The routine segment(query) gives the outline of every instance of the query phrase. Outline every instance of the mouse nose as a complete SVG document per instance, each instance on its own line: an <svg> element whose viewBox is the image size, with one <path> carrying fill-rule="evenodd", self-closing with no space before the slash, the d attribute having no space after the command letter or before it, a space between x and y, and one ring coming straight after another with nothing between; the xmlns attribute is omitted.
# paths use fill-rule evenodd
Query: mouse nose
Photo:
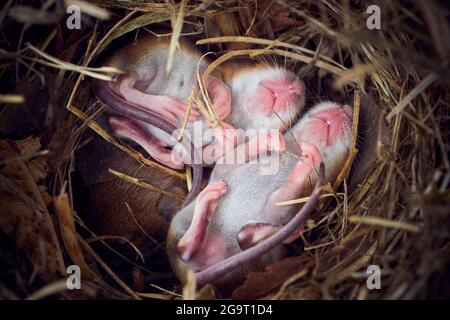
<svg viewBox="0 0 450 320"><path fill-rule="evenodd" d="M277 79L273 80L265 80L261 82L261 85L265 88L269 90L275 95L279 96L280 95L286 94L291 95L299 95L303 93L303 86L298 80L280 79Z"/></svg>

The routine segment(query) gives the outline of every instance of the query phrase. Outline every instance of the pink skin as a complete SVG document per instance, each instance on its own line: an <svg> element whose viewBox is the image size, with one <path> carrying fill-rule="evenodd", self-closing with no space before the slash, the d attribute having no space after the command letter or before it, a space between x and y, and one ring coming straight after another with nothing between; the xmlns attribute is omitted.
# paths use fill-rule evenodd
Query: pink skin
<svg viewBox="0 0 450 320"><path fill-rule="evenodd" d="M180 240L178 244L178 250L183 260L188 261L199 251L205 238L206 230L211 216L217 207L218 201L227 191L227 186L226 181L221 180L215 182L209 183L196 199L194 214L189 228ZM248 158L256 156L258 152L263 152L271 150L280 152L284 151L285 145L283 136L280 134L275 137L272 137L269 131L269 135L257 136L252 139L248 142L249 148ZM274 148L272 145L272 139L281 139L276 145L280 147ZM219 241L212 241L216 243L219 245ZM217 250L221 252L224 250Z"/></svg>
<svg viewBox="0 0 450 320"><path fill-rule="evenodd" d="M323 143L328 146L334 143L339 136L340 131L342 127L347 125L349 117L352 113L352 111L350 107L346 105L345 106L322 110L315 113L310 116L311 120L306 124L305 128L302 132L301 140L306 140L311 141L311 139L320 140L316 143Z"/></svg>
<svg viewBox="0 0 450 320"><path fill-rule="evenodd" d="M116 135L132 140L142 146L146 152L153 156L154 159L168 166L173 169L182 169L184 165L181 160L177 161L172 161L172 153L170 150L163 148L167 145L158 139L153 138L134 121L124 117L119 116L115 116L109 118L109 123Z"/></svg>
<svg viewBox="0 0 450 320"><path fill-rule="evenodd" d="M134 88L136 81L136 76L129 76L124 78L116 85L116 89L125 100L142 107L159 115L173 123L182 122L186 116L187 108L187 102L171 97L146 94ZM179 162L174 162L171 157L171 151L164 148L167 144L152 136L148 133L137 123L130 119L124 119L123 117L111 116L110 121L111 125L116 134L134 141L144 148L154 159L173 169L183 169L183 163ZM231 113L231 94L229 88L215 78L211 77L207 81L206 86L212 102L215 111L219 119L224 119ZM218 139L227 148L234 148L235 144L235 138L225 137L225 130L230 131L235 129L231 126L225 123L223 128L217 128L217 136L224 139ZM189 113L188 121L195 121L200 115L194 104ZM210 146L220 150L227 150L222 145L218 146L216 142ZM214 159L207 158L208 161L214 162Z"/></svg>
<svg viewBox="0 0 450 320"><path fill-rule="evenodd" d="M268 211L272 211L270 207L275 203L290 200L301 194L304 188L309 182L308 178L313 170L319 166L322 161L322 157L318 149L314 145L304 142L299 143L302 154L301 158L294 167L289 174L286 182L277 190L273 193L269 199L269 206Z"/></svg>
<svg viewBox="0 0 450 320"><path fill-rule="evenodd" d="M260 154L270 152L268 151L281 153L285 151L286 145L283 135L278 131L277 131L274 136L272 131L264 131L259 134L251 138L247 143L239 145L233 149L233 156L244 154L244 162L247 162L251 159L256 157ZM226 150L229 152L230 148Z"/></svg>
<svg viewBox="0 0 450 320"><path fill-rule="evenodd" d="M151 95L137 90L134 86L137 80L135 76L129 76L120 80L117 86L118 91L124 99L132 103L140 106L162 116L164 118L176 124L177 120L181 120L186 116L187 108L187 103L179 99L167 96ZM198 111L191 109L189 117L189 121L195 120L199 115Z"/></svg>
<svg viewBox="0 0 450 320"><path fill-rule="evenodd" d="M269 237L278 231L281 227L281 226L268 223L255 222L251 222L244 225L237 235L237 240L241 249L245 250L255 245L261 241Z"/></svg>
<svg viewBox="0 0 450 320"><path fill-rule="evenodd" d="M233 127L222 122L222 127L215 128L216 132L215 137L215 142L205 147L203 154L203 160L207 163L211 163L216 162L219 158L232 151L236 154L243 151L245 155L245 162L248 162L252 158L256 157L259 154L270 151L283 152L285 149L285 141L283 135L278 131L274 137L271 131L264 132L250 139L246 144L242 144L236 147L237 141L237 136Z"/></svg>
<svg viewBox="0 0 450 320"><path fill-rule="evenodd" d="M251 247L268 238L279 231L284 226L280 225L276 225L268 223L252 222L253 223L248 223L242 227L238 234L237 238L239 245L242 250L245 250ZM304 226L301 226L289 237L283 243L287 244L293 241L298 238Z"/></svg>
<svg viewBox="0 0 450 320"><path fill-rule="evenodd" d="M225 119L231 112L231 94L230 89L221 82L211 76L207 81L206 86L208 92L211 97L212 101L213 108L216 114L220 120Z"/></svg>
<svg viewBox="0 0 450 320"><path fill-rule="evenodd" d="M277 210L275 203L293 199L303 192L304 187L309 184L309 177L313 170L319 166L322 161L322 158L320 153L314 145L302 142L300 146L302 153L302 157L291 171L285 183L270 196L266 209L269 213L278 211ZM242 249L246 249L269 237L283 227L282 226L265 223L250 223L243 226L243 227L237 236L238 242ZM285 243L293 242L299 235L298 229L290 238L285 241Z"/></svg>
<svg viewBox="0 0 450 320"><path fill-rule="evenodd" d="M280 153L284 151L286 147L285 141L283 136L278 130L274 137L271 131L267 131L269 132L261 134L250 139L247 144L243 144L241 147L245 148L246 156L245 160L248 161L251 159L264 152L272 151Z"/></svg>
<svg viewBox="0 0 450 320"><path fill-rule="evenodd" d="M178 244L178 250L182 259L186 261L189 260L198 252L205 237L206 229L210 217L218 206L218 200L227 192L227 185L225 181L221 180L208 184L202 192L198 196L195 203L195 209L190 227L185 234L180 240Z"/></svg>
<svg viewBox="0 0 450 320"><path fill-rule="evenodd" d="M223 240L220 236L209 234L201 243L201 248L196 252L195 256L195 260L190 263L191 268L195 270L201 270L209 266L217 263L223 260L231 254L227 250L227 246Z"/></svg>
<svg viewBox="0 0 450 320"><path fill-rule="evenodd" d="M252 112L263 113L266 115L270 115L274 112L280 112L285 110L287 106L291 104L298 99L298 96L304 94L304 86L297 80L276 79L278 80L265 80L261 82L252 98L249 100L249 111Z"/></svg>
<svg viewBox="0 0 450 320"><path fill-rule="evenodd" d="M136 76L129 76L120 80L120 81L117 85L118 92L122 95L123 98L132 103L140 106L160 115L175 124L179 121L183 121L186 115L187 109L187 102L173 97L147 94L138 90L134 86L137 81ZM219 81L212 77L207 80L206 86L207 90L211 97L213 108L220 119L223 119L228 116L231 111L231 94L229 89ZM200 115L199 111L195 110L195 108L191 108L188 121L195 121Z"/></svg>
<svg viewBox="0 0 450 320"><path fill-rule="evenodd" d="M318 145L329 146L336 142L343 126L347 126L352 112L351 107L346 105L322 110L310 115L310 120L308 121L300 134L300 140L305 141L313 141ZM317 168L322 160L321 154L314 145L303 142L299 144L302 154L302 158L296 165L289 175L286 183L279 189L273 193L268 202L267 208L268 212L276 212L276 207L274 203L290 200L301 194L306 182L308 184L308 178L314 168ZM282 226L265 223L249 223L242 228L237 237L239 244L242 249L248 248L269 237L283 227ZM288 243L298 238L300 232L296 232L284 243Z"/></svg>
<svg viewBox="0 0 450 320"><path fill-rule="evenodd" d="M229 124L222 122L214 129L215 131L214 135L215 139L214 142L206 146L203 151L203 161L208 164L212 164L226 152L233 149L237 144L235 128ZM214 111L220 120L225 119L231 112L231 94L229 88L225 86L219 81L212 77L208 78L206 85L208 93L211 97ZM216 150L213 154L212 150ZM214 156L210 155L214 154Z"/></svg>
<svg viewBox="0 0 450 320"><path fill-rule="evenodd" d="M315 145L324 147L329 146L339 138L342 127L347 126L352 112L350 107L343 106L319 111L309 116L309 120L302 129L299 138L300 142L301 158L292 169L285 183L270 196L264 211L269 214L275 214L279 212L275 203L294 199L299 196L310 182L309 178L313 170L317 169L323 160L321 154ZM220 195L213 194L214 205L204 204L205 199L209 199L207 194L211 192L208 187L203 190L203 197L197 201L193 221L188 231L178 245L182 259L196 265L212 265L212 260L220 261L226 258L226 250L222 241L216 237L209 239L212 235L205 236L209 221L217 206L217 202L226 190ZM236 236L242 251L253 246L277 232L282 226L268 223L250 222L243 226ZM253 151L247 154L249 159L256 152L264 150L258 144L258 136L248 143ZM284 243L288 243L299 237L300 227ZM215 191L216 184L221 182L211 183L211 188ZM215 251L220 256L211 256ZM265 138L267 143L272 138ZM201 255L202 263L198 260ZM271 147L267 146L266 151Z"/></svg>

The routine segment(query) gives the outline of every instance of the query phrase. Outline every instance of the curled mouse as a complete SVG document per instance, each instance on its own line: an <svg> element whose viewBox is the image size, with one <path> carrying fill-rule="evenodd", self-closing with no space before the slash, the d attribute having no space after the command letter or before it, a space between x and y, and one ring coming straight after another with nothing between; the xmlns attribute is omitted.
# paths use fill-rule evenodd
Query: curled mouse
<svg viewBox="0 0 450 320"><path fill-rule="evenodd" d="M177 128L181 127L186 116L188 101L193 88L197 88L197 71L201 76L208 64L199 51L183 39L174 56L172 69L168 75L165 68L169 52L169 39L165 37L158 38L147 34L138 38L135 44L130 44L116 51L105 61L104 65L115 67L124 72L114 84L95 80L94 87L97 97L121 115L111 115L109 122L114 132L118 135L132 140L140 145L156 160L174 169L181 169L186 159L175 159L170 149L177 141L163 129L154 124L154 115L165 119ZM215 112L221 122L216 126L217 135L225 136L226 129L273 128L286 129L299 114L304 104L304 85L295 75L286 69L254 63L227 63L206 79L205 85ZM186 131L194 132L194 124L202 123L202 128L209 128L209 122L202 117L194 104L189 113ZM202 161L210 164L224 153L216 152L212 160L209 152L204 154L200 153L203 157ZM200 136L200 146L211 142L210 148L221 149L213 144L224 144L224 139L204 142ZM127 107L116 106L117 97L127 101ZM142 119L136 119L137 108L144 115ZM221 79L223 75L225 84Z"/></svg>
<svg viewBox="0 0 450 320"><path fill-rule="evenodd" d="M109 117L109 122L114 132L118 135L132 140L140 145L155 159L173 168L180 169L183 165L182 161L173 162L174 153L167 147L177 144L172 135L175 128L180 127L186 114L187 99L196 85L197 65L201 74L207 65L206 60L201 60L201 53L193 48L187 41L180 41L181 49L176 52L171 73L167 74L165 69L169 48L169 38L157 38L149 34L139 37L136 42L120 49L106 60L105 65L112 66L124 71L116 83L109 83L102 81L94 81L94 89L97 97L115 113ZM286 129L299 114L304 104L304 85L295 75L285 69L272 67L260 64L246 64L241 66L235 63L229 63L221 70L226 84L214 77L209 77L206 84L214 108L220 119L229 122L232 126L223 126L222 134L234 127L245 129L252 128L275 128ZM184 203L188 204L199 191L202 174L201 164L203 159L198 160L197 151L191 141L191 155L190 160L194 168L193 186ZM214 145L208 145L205 155L219 156L225 147ZM199 115L198 111L191 109L187 130L192 129L198 121L194 121ZM206 123L206 119L201 119L201 123ZM190 143L182 139L185 145ZM229 87L232 91L231 97Z"/></svg>
<svg viewBox="0 0 450 320"><path fill-rule="evenodd" d="M166 76L165 65L167 61L169 43L167 38L157 38L147 34L138 38L136 43L130 43L114 52L102 64L115 67L124 71L116 83L94 81L94 89L97 96L112 112L108 122L117 135L128 138L138 143L153 157L171 167L179 168L179 164L174 164L170 158L170 149L166 148L173 142L170 135L185 117L187 101L193 86L196 86L196 70L202 54L185 40L181 40L181 48L176 52L171 73ZM277 128L285 131L296 119L305 104L304 85L293 73L282 68L272 67L265 64L247 60L243 61L225 63L214 76L209 85L209 91L216 111L221 119L231 124L228 128L256 129L261 128ZM130 215L124 203L134 198L133 208L136 215L141 218L140 223L150 227L146 231L153 235L152 222L160 214L161 204L148 203L149 199L159 199L160 195L157 191L127 187L127 182L115 178L98 184L92 183L90 212L101 234L123 235L130 239L131 233L123 230L136 230L136 226L131 220L128 227L124 226L125 221L129 221ZM186 197L184 203L189 203L200 190L201 176L201 165L194 165L193 187ZM143 171L135 161L112 161L120 167L119 171L127 173ZM194 121L205 121L194 112L195 116L191 117L187 127L188 131L194 127ZM157 177L161 174L156 169L146 168L145 177ZM170 208L162 208L169 213L163 216L170 218L170 211L182 204L174 203ZM200 73L206 67L207 61L203 59L199 66ZM149 104L160 100L171 103L159 105ZM163 185L162 181L148 180L156 186ZM138 193L134 195L122 194L132 191ZM94 173L90 169L89 176ZM230 89L231 96L227 97Z"/></svg>
<svg viewBox="0 0 450 320"><path fill-rule="evenodd" d="M179 211L172 220L167 239L167 250L173 269L183 283L185 279L185 273L188 268L198 272L214 265L220 265L221 261L254 246L275 233L293 218L299 209L299 205L279 206L275 203L294 199L304 195L309 195L318 177L317 171L320 163L324 163L326 170L325 181L333 180L341 169L348 153L351 143L352 109L346 105L341 105L331 102L323 102L312 108L284 135L285 143L285 151L279 154L280 160L280 169L275 175L261 175L261 164L253 162L233 165L218 164L214 169L208 184L192 203ZM235 270L229 270L225 276L213 281L220 289L240 282L248 269L259 269L284 255L283 246L279 246L251 263L241 266ZM299 235L296 231L287 242L294 240ZM272 157L278 155L272 152Z"/></svg>
<svg viewBox="0 0 450 320"><path fill-rule="evenodd" d="M94 152L96 147L98 151L100 146L109 147L110 157L106 158L105 152L102 154L105 158L97 162L97 171L102 171L104 178L89 186L89 201L87 205L87 213L84 218L88 225L97 235L119 236L130 241L139 248L144 247L145 242L152 241L149 237L163 241L167 233L168 226L174 213L181 208L184 199L186 195L185 182L177 177L171 176L157 169L140 165L137 161L126 154L115 148L111 148L111 144L99 138L92 141L89 145L85 146L78 152L76 160L86 162L91 166L96 166L93 162L99 158L83 160L88 152ZM114 176L107 171L110 169L120 172L144 181L153 187L162 190L147 189ZM88 182L84 174L83 183L90 183ZM113 179L106 179L111 175Z"/></svg>

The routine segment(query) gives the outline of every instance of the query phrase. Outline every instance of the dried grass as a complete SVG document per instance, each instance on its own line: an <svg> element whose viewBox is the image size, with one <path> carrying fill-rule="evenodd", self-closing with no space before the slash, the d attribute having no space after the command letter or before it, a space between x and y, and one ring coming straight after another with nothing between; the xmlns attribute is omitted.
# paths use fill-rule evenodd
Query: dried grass
<svg viewBox="0 0 450 320"><path fill-rule="evenodd" d="M66 299L91 297L168 299L180 297L179 293L151 284L152 292L136 292L98 254L90 242L77 231L81 230L107 247L106 239L94 235L73 210L74 197L70 173L73 167L73 154L84 130L88 127L141 163L190 182L190 173L183 174L161 166L113 138L94 121L86 77L112 80L115 70L92 67L94 59L115 39L127 33L145 32L161 22L172 26L171 53L175 52L180 34L193 34L198 43L220 54L208 68L206 76L224 61L241 56L258 57L271 64L270 56L283 57L281 62L305 75L313 98L325 98L329 90L336 90L349 104L352 100L357 121L362 96L372 97L383 112L379 127L386 138L376 137L376 159L357 188L348 190L348 173L365 144L357 139L358 126L353 127L354 145L345 166L334 185L324 192L320 213L309 220L302 234L305 244L304 252L286 268L286 261L274 265L280 283L271 292L260 292L259 297L282 299L396 299L449 297L448 272L450 263L449 226L450 179L449 144L449 46L440 36L450 34L447 20L449 12L439 7L436 1L425 1L416 6L401 2L380 1L383 31L369 30L365 27L366 11L347 1L271 1L278 8L288 8L302 23L281 31L274 31L269 19L257 21L252 1L221 1L216 4L206 1L184 1L180 4L158 2L95 0L86 13L94 17L111 19L103 21L90 18L78 37L68 45L63 40L71 34L48 24L32 30L33 23L15 24L12 20L29 21L33 8L16 7L18 1L9 1L0 16L2 41L0 75L4 88L0 98L3 107L0 116L9 108L15 108L29 98L18 88L20 84L34 77L47 86L51 96L52 124L47 126L46 150L13 154L0 160L2 194L6 192L21 205L32 208L23 212L23 223L35 221L43 211L57 223L62 232L54 233L64 248L56 244L58 258L62 256L72 263L83 261L83 266L93 277L87 282L87 290L77 295L64 292L63 274L45 277L45 267L38 264L47 260L47 251L38 249L42 234L34 230L36 238L31 267L22 255L18 266L7 260L19 247L20 241L7 231L12 218L0 213L0 260L4 260L7 271L15 270L16 277L0 277L0 294L5 293L5 297L44 298L53 295ZM68 184L68 199L56 198L55 209L64 220L63 225L58 224L54 210L48 212L43 199L46 195L28 175L28 185L33 187L33 194L25 192L10 173L12 164L31 170L33 159L45 157L53 164L45 181L51 196L57 196L64 185ZM215 22L215 14L231 13L241 25L234 28L242 34L219 35L207 25ZM365 271L370 264L378 264L383 271L381 290L368 290L365 283ZM214 124L216 119L211 111L207 96L202 89L202 97L191 96ZM258 276L249 275L249 280L237 293L249 298L258 281ZM118 172L111 172L127 181L155 190L152 185ZM195 298L195 284L192 279L182 293L185 298ZM50 20L60 13L41 8L38 13ZM226 49L232 43L246 44L248 49ZM22 26L20 34L10 35L11 25ZM5 246L4 234L16 246ZM333 79L333 88L326 83L326 79ZM14 8L12 17L4 13ZM201 33L191 29L201 25ZM260 29L267 33L259 37ZM386 127L380 125L386 119Z"/></svg>

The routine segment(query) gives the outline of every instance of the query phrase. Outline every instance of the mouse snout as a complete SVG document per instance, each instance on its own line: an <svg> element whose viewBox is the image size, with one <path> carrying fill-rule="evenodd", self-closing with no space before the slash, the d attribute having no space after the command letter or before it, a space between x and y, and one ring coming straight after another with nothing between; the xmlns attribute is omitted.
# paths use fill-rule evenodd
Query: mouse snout
<svg viewBox="0 0 450 320"><path fill-rule="evenodd" d="M310 118L319 121L315 123L316 132L322 132L326 137L327 145L330 145L339 138L344 128L349 127L352 119L352 110L349 106L345 105L342 106L336 105L316 112L311 114Z"/></svg>
<svg viewBox="0 0 450 320"><path fill-rule="evenodd" d="M325 147L333 146L336 141L342 138L345 133L349 132L352 121L352 110L350 106L331 103L325 103L320 106L316 112L313 108L303 124L300 131L300 140Z"/></svg>
<svg viewBox="0 0 450 320"><path fill-rule="evenodd" d="M319 119L328 124L336 124L343 123L347 124L350 120L352 116L352 110L350 106L344 105L341 106L337 105L332 107L316 112L311 115L312 118Z"/></svg>

